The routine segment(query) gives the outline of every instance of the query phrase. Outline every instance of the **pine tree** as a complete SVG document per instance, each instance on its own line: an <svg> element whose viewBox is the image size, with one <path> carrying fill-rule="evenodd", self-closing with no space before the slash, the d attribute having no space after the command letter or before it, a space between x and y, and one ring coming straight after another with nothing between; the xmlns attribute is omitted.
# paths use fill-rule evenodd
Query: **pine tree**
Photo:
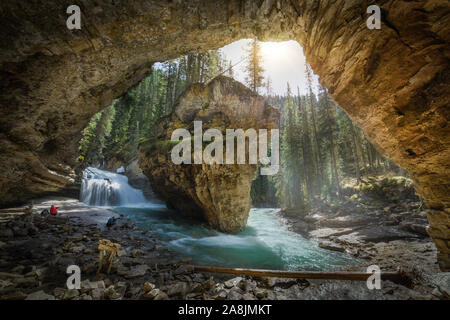
<svg viewBox="0 0 450 320"><path fill-rule="evenodd" d="M104 109L100 114L100 117L95 127L94 133L85 154L85 158L88 162L93 163L98 163L103 164L103 150L105 146L105 138L109 133L111 129L111 125L110 121L115 110L111 107Z"/></svg>
<svg viewBox="0 0 450 320"><path fill-rule="evenodd" d="M272 96L273 92L272 83L272 81L269 75L266 79L265 86L266 91L266 95L269 99Z"/></svg>
<svg viewBox="0 0 450 320"><path fill-rule="evenodd" d="M303 158L303 169L305 173L305 180L308 199L311 201L312 199L312 195L314 192L314 187L313 189L315 171L311 138L310 130L309 119L306 107L306 99L300 97L300 92L298 87L298 108L301 120L302 126L302 131L301 135L302 143L301 151Z"/></svg>
<svg viewBox="0 0 450 320"><path fill-rule="evenodd" d="M282 180L284 183L284 196L283 203L288 210L303 210L305 207L303 165L303 160L298 151L302 148L301 137L301 128L296 106L292 97L289 83L288 82L285 104L286 115L285 124L282 137L282 159L281 163L283 176Z"/></svg>
<svg viewBox="0 0 450 320"><path fill-rule="evenodd" d="M320 87L320 96L324 112L324 116L323 131L327 138L327 143L330 155L331 164L332 180L337 191L338 197L342 199L342 191L340 186L340 182L338 170L336 148L336 140L335 135L337 130L339 130L334 114L334 106L330 100L330 98L325 88Z"/></svg>
<svg viewBox="0 0 450 320"><path fill-rule="evenodd" d="M234 78L234 74L232 61L230 60L228 63L227 69L227 73L228 77L233 78Z"/></svg>
<svg viewBox="0 0 450 320"><path fill-rule="evenodd" d="M320 146L317 131L316 110L315 96L312 89L312 71L309 65L305 62L306 77L307 81L308 88L309 104L311 113L312 121L312 129L313 137L315 148L313 148L314 152L315 163L314 165L317 176L315 180L317 184L317 189L314 191L320 195L323 178L322 162L322 158Z"/></svg>
<svg viewBox="0 0 450 320"><path fill-rule="evenodd" d="M263 77L264 69L262 63L261 48L259 42L254 38L250 43L248 48L246 50L247 55L246 59L245 72L247 74L246 78L246 82L248 86L254 93L258 93L258 89L263 86L264 76Z"/></svg>

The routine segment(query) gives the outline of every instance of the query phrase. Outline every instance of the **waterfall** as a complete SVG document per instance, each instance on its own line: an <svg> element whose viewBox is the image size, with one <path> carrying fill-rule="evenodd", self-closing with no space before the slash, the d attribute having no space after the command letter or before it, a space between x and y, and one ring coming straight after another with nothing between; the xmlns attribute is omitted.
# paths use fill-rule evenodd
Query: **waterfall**
<svg viewBox="0 0 450 320"><path fill-rule="evenodd" d="M90 205L103 206L119 206L143 204L147 202L141 190L135 189L128 184L128 179L125 175L113 173L111 172L91 167L87 167L83 172L83 177L81 186L80 199L83 202Z"/></svg>

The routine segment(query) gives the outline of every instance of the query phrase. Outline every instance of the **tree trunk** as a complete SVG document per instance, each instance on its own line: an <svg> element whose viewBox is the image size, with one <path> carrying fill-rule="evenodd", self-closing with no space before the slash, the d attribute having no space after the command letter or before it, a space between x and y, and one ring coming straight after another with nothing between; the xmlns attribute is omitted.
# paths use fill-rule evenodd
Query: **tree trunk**
<svg viewBox="0 0 450 320"><path fill-rule="evenodd" d="M352 149L354 158L355 166L355 173L357 181L357 184L361 183L360 182L360 169L359 162L358 149L355 135L355 131L353 125L353 123L350 124L352 139Z"/></svg>
<svg viewBox="0 0 450 320"><path fill-rule="evenodd" d="M317 129L316 120L315 105L314 105L312 96L313 94L311 87L310 89L309 98L310 102L311 116L312 116L313 134L316 148L315 157L316 165L315 165L318 178L318 192L320 198L321 194L322 184L323 180L323 173L321 161L321 157L320 146L318 140Z"/></svg>

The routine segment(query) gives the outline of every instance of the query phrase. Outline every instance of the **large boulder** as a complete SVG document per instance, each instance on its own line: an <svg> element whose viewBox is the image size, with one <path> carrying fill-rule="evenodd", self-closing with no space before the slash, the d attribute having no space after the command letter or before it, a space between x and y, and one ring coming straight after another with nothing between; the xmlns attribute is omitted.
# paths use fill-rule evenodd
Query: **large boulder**
<svg viewBox="0 0 450 320"><path fill-rule="evenodd" d="M279 110L271 106L260 96L255 94L246 87L238 82L226 77L217 77L207 85L199 84L193 85L181 96L176 105L173 113L167 116L159 123L158 136L141 143L139 149L139 164L145 174L149 179L154 191L166 202L169 207L177 209L182 215L206 220L211 227L223 232L234 233L241 231L245 228L251 204L250 197L250 188L257 171L257 165L248 163L248 158L245 164L207 164L203 160L202 164L173 164L171 157L171 151L175 143L170 140L173 131L178 128L186 128L193 134L193 122L200 120L204 131L209 128L215 128L221 130L225 138L225 129L272 129L278 126L279 120Z"/></svg>

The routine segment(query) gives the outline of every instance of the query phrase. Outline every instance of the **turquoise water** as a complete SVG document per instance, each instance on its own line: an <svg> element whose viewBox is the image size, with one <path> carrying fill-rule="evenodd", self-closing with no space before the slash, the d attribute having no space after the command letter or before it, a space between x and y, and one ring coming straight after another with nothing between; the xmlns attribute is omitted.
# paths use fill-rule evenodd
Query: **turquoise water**
<svg viewBox="0 0 450 320"><path fill-rule="evenodd" d="M194 264L250 268L296 270L332 270L340 267L354 264L359 261L351 256L326 250L319 248L316 241L306 239L299 235L288 230L287 226L275 213L279 209L251 209L246 229L241 233L234 235L225 234L210 229L200 222L181 218L179 214L167 209L164 205L150 202L145 199L141 191L131 187L126 176L94 168L89 168L84 171L82 185L81 200L88 204L100 206L120 205L112 208L135 222L141 230L145 230L163 242L182 257L191 257Z"/></svg>
<svg viewBox="0 0 450 320"><path fill-rule="evenodd" d="M306 239L296 233L289 231L287 227L275 213L278 209L251 209L247 227L243 232L235 235L224 234L207 228L204 224L182 218L175 212L168 210L165 206L156 204L143 207L117 207L113 209L133 220L140 229L146 230L182 256L192 258L193 263L205 265L267 269L304 270L332 270L344 266L355 264L359 261L349 255L339 253L319 248L316 241Z"/></svg>

